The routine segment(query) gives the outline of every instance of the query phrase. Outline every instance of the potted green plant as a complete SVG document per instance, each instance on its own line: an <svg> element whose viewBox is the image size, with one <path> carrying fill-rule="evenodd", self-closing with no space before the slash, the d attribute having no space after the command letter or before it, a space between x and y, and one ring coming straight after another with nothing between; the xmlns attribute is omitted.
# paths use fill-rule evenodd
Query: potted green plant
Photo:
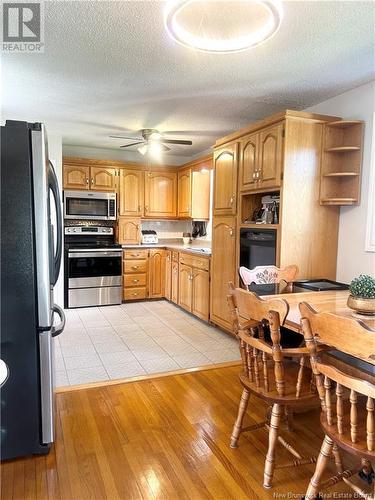
<svg viewBox="0 0 375 500"><path fill-rule="evenodd" d="M368 275L361 275L358 277L353 279L349 287L350 294L347 303L349 307L357 312L357 313L367 315L375 315L375 278Z"/></svg>

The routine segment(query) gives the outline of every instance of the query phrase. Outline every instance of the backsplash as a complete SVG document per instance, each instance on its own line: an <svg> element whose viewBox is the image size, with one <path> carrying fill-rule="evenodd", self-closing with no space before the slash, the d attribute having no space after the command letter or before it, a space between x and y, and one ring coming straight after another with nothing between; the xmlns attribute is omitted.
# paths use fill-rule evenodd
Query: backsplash
<svg viewBox="0 0 375 500"><path fill-rule="evenodd" d="M171 239L182 238L182 232L192 232L192 226L190 221L141 221L141 228L145 230L154 230L157 232L159 239Z"/></svg>
<svg viewBox="0 0 375 500"><path fill-rule="evenodd" d="M182 238L183 232L187 232L192 233L192 225L191 221L141 221L141 228L147 230L154 230L157 232L159 239L173 239ZM196 238L194 241L205 241L209 242L211 239L211 224L207 223L207 237Z"/></svg>

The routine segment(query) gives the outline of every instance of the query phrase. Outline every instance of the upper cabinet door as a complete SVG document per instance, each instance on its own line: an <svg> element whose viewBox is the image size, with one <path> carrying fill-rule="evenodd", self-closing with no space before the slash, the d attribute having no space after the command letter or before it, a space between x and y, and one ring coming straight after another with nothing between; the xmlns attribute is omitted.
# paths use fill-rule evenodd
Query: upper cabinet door
<svg viewBox="0 0 375 500"><path fill-rule="evenodd" d="M144 210L144 171L121 169L120 174L119 199L119 212L120 216L143 216Z"/></svg>
<svg viewBox="0 0 375 500"><path fill-rule="evenodd" d="M145 208L144 213L145 217L167 217L175 218L177 213L176 209L177 189L177 172L157 171L151 171L145 174Z"/></svg>
<svg viewBox="0 0 375 500"><path fill-rule="evenodd" d="M284 124L281 123L274 126L266 128L259 133L259 161L258 165L259 179L259 187L263 188L268 187L272 188L281 186L281 179L283 159L283 132Z"/></svg>
<svg viewBox="0 0 375 500"><path fill-rule="evenodd" d="M191 188L192 184L191 169L178 173L178 217L191 217L191 201L192 195Z"/></svg>
<svg viewBox="0 0 375 500"><path fill-rule="evenodd" d="M115 168L97 167L90 167L90 189L97 191L116 191L116 183L117 171Z"/></svg>
<svg viewBox="0 0 375 500"><path fill-rule="evenodd" d="M214 215L232 215L236 214L237 202L236 204L237 182L238 156L238 144L236 143L216 150L214 154Z"/></svg>
<svg viewBox="0 0 375 500"><path fill-rule="evenodd" d="M90 170L90 166L76 166L64 165L63 172L63 185L64 189L74 189L85 190L89 189Z"/></svg>
<svg viewBox="0 0 375 500"><path fill-rule="evenodd" d="M252 190L257 188L258 162L259 142L259 134L255 133L248 136L243 139L240 144L240 172L239 187L241 191L245 191Z"/></svg>
<svg viewBox="0 0 375 500"><path fill-rule="evenodd" d="M140 223L140 219L127 218L119 217L118 222L118 243L123 244L139 244L141 237Z"/></svg>

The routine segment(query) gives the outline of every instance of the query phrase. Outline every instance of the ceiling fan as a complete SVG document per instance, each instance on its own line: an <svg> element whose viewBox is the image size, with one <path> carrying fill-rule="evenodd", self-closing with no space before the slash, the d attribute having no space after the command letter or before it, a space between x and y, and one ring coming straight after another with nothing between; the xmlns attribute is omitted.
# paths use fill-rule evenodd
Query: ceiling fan
<svg viewBox="0 0 375 500"><path fill-rule="evenodd" d="M155 155L172 150L165 144L188 145L192 145L192 141L188 140L170 139L165 138L163 134L156 129L142 129L139 131L142 137L132 137L116 135L110 135L111 138L115 138L129 140L134 141L130 143L120 146L120 148L126 148L137 145L141 144L142 145L136 149L143 155L144 155L148 152Z"/></svg>

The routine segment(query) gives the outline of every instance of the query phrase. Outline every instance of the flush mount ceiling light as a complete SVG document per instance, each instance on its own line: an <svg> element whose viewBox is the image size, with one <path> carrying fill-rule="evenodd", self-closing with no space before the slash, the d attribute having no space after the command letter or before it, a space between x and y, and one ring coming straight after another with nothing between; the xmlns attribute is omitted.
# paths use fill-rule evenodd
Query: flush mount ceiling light
<svg viewBox="0 0 375 500"><path fill-rule="evenodd" d="M280 0L175 0L168 3L165 12L165 26L168 33L175 41L187 47L206 52L221 53L232 53L247 50L268 40L277 32L282 20L282 8Z"/></svg>

